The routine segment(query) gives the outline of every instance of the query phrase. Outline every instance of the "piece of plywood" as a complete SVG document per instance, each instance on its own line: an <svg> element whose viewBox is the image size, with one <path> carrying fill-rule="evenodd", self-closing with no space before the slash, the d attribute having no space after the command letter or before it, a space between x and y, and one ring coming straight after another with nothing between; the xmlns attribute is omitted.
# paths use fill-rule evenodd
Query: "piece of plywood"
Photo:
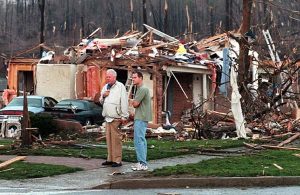
<svg viewBox="0 0 300 195"><path fill-rule="evenodd" d="M4 162L0 164L0 169L1 169L13 163L18 161L23 160L27 157L25 156L18 156L16 157L11 159Z"/></svg>

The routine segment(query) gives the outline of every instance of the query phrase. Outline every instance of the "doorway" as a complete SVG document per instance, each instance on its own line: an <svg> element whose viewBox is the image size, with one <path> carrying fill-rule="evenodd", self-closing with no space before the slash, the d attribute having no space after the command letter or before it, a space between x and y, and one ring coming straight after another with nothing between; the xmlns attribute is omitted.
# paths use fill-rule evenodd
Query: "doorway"
<svg viewBox="0 0 300 195"><path fill-rule="evenodd" d="M24 89L26 89L26 92L32 95L33 94L35 94L34 80L33 75L33 71L18 71L17 76L17 96L23 95L24 93ZM25 82L25 86L24 84Z"/></svg>

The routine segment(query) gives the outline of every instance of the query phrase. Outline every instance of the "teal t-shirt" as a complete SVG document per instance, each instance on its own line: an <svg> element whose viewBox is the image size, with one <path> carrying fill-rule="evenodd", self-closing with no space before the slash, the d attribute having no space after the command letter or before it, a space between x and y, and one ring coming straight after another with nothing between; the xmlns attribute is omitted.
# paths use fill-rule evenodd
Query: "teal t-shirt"
<svg viewBox="0 0 300 195"><path fill-rule="evenodd" d="M138 119L144 121L152 121L152 116L151 101L149 89L145 87L143 85L139 87L137 87L137 91L134 100L140 103L138 107L136 108L135 109L135 115L134 119Z"/></svg>

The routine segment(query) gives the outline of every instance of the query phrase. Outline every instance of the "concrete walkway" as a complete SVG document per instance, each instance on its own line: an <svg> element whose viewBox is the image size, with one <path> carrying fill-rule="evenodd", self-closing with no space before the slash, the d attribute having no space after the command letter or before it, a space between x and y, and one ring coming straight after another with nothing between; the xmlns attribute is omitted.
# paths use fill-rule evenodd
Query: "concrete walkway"
<svg viewBox="0 0 300 195"><path fill-rule="evenodd" d="M118 168L106 167L101 166L101 163L105 160L97 159L90 159L90 160L78 158L57 157L35 156L27 156L26 161L34 163L59 164L75 167L80 167L84 169L84 171L50 177L21 180L0 180L0 189L10 190L17 189L21 189L28 192L34 191L57 190L110 189L124 189L147 188L181 188L192 187L196 188L205 187L231 187L274 186L300 185L300 177L253 177L245 178L236 177L232 178L218 177L178 177L156 178L145 178L143 172L135 172L131 170L131 166L134 163L123 162L123 166ZM217 156L199 155L185 155L171 158L149 161L149 170L151 170L165 166L172 166L179 164L196 163L200 161L215 158ZM6 160L15 156L6 156L0 155L0 160ZM111 175L113 172L117 172L122 174Z"/></svg>
<svg viewBox="0 0 300 195"><path fill-rule="evenodd" d="M133 178L140 178L142 174L139 172L134 172L130 169L133 163L124 162L122 167L115 168L109 167L104 167L100 164L105 160L97 159L92 159L88 160L79 158L53 157L39 156L28 156L25 161L35 163L58 164L65 165L73 167L81 167L85 169L84 171L50 177L39 178L13 181L7 180L0 180L0 187L13 188L19 188L40 190L44 189L53 190L58 189L62 190L63 189L67 190L74 189L87 189L96 188L105 184L106 185L113 181L116 182L119 178L121 179L125 174L125 176L132 174ZM212 156L194 155L189 155L185 156L182 156L171 158L157 160L153 161L149 161L149 170L151 170L165 166L172 166L178 164L195 163L204 160L212 158ZM6 160L15 156L0 155L0 160ZM124 175L111 175L114 172L118 172L124 174Z"/></svg>

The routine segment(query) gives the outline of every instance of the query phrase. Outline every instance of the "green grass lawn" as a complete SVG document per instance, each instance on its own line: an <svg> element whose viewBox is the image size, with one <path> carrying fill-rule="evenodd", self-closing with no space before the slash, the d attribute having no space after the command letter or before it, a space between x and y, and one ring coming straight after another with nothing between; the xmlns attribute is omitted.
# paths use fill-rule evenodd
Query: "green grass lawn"
<svg viewBox="0 0 300 195"><path fill-rule="evenodd" d="M45 177L63 174L70 173L83 170L84 169L78 168L74 168L61 165L56 165L42 164L32 163L20 162L21 161L11 164L11 165L0 170L0 179L10 180L19 179L37 178L41 177Z"/></svg>
<svg viewBox="0 0 300 195"><path fill-rule="evenodd" d="M218 149L231 148L243 146L244 140L196 140L180 142L178 141L169 141L149 139L148 142L148 160L152 160L170 157L187 154L193 154L198 153L202 149L209 149L213 148ZM76 146L50 146L45 148L39 147L35 149L34 148L30 149L0 149L0 154L28 155L60 156L81 157L95 158L99 158L106 159L107 151L105 147L105 142L90 144L86 144L83 142ZM133 142L127 142L123 144L123 160L130 162L135 162L136 160L135 152ZM11 144L11 142L7 142L6 144ZM0 143L4 144L0 139Z"/></svg>
<svg viewBox="0 0 300 195"><path fill-rule="evenodd" d="M194 164L180 165L172 166L154 170L151 174L153 176L184 175L205 176L213 176L236 177L244 177L267 176L300 176L300 158L293 155L298 152L293 151L275 150L267 150L257 154L222 158L218 158L202 161L198 163ZM283 168L282 170L278 169L273 165L274 163L278 165Z"/></svg>

